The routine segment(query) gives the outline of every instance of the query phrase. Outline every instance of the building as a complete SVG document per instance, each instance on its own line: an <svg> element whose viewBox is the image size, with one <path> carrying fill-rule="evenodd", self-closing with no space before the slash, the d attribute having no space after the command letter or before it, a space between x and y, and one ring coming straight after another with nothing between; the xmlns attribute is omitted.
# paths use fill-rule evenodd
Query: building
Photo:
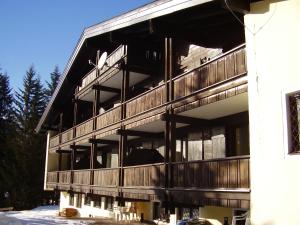
<svg viewBox="0 0 300 225"><path fill-rule="evenodd" d="M299 163L299 117L300 101L297 94L300 84L298 58L300 34L299 21L300 2L296 0L277 1L201 0L158 0L109 20L85 29L69 61L62 78L37 127L37 131L47 131L47 155L45 169L45 189L54 189L60 191L60 208L77 207L82 216L113 216L120 210L125 215L134 214L139 218L151 220L169 215L171 222L192 216L214 219L222 224L227 217L230 223L234 215L250 212L252 224L268 225L275 224L300 224L298 209L300 183L296 177Z"/></svg>

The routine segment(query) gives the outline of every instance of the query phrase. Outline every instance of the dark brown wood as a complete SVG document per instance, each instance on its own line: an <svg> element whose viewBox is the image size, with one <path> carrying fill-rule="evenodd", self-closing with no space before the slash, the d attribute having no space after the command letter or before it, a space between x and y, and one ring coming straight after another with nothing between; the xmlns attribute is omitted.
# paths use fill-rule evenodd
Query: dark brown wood
<svg viewBox="0 0 300 225"><path fill-rule="evenodd" d="M91 148L91 146L80 145L76 145L72 144L71 146L70 144L70 148L73 149L77 149L90 150Z"/></svg>
<svg viewBox="0 0 300 225"><path fill-rule="evenodd" d="M119 141L108 140L104 139L89 139L89 142L92 143L104 144L111 145L118 145L119 143Z"/></svg>
<svg viewBox="0 0 300 225"><path fill-rule="evenodd" d="M92 86L92 89L95 90L103 91L107 92L111 92L119 94L121 93L121 90L116 88L105 86L96 84Z"/></svg>
<svg viewBox="0 0 300 225"><path fill-rule="evenodd" d="M204 126L208 126L210 123L210 121L205 119L196 118L184 116L172 114L165 114L161 117L163 121L167 121L165 120L172 121L178 123L182 123L192 125L199 127Z"/></svg>
<svg viewBox="0 0 300 225"><path fill-rule="evenodd" d="M163 134L161 133L156 133L140 131L130 130L126 130L118 129L117 132L118 135L123 135L134 136L143 137L152 138L156 139L154 138L159 138L163 137Z"/></svg>

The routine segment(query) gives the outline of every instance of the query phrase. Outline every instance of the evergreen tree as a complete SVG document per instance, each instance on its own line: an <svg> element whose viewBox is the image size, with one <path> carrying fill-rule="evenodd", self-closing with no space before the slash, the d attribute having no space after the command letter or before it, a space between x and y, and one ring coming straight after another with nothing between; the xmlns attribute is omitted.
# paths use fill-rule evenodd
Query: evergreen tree
<svg viewBox="0 0 300 225"><path fill-rule="evenodd" d="M12 105L13 99L9 85L9 80L8 76L0 71L0 179L1 183L0 188L0 207L10 206L11 200L11 196L13 188L15 184L16 178L15 173L16 175L15 164L15 158L13 148L11 141L15 134L15 127L13 121L13 114ZM5 198L3 194L7 192L11 195L9 197Z"/></svg>
<svg viewBox="0 0 300 225"><path fill-rule="evenodd" d="M33 66L31 66L28 70L23 80L23 87L15 95L15 115L18 128L18 134L15 143L17 146L17 168L20 173L19 175L23 178L19 180L18 187L18 202L16 203L18 208L32 208L40 203L43 190L43 182L44 172L43 174L44 167L43 167L45 151L45 141L43 135L35 133L34 130L45 108L46 101L45 98L45 91L38 76Z"/></svg>
<svg viewBox="0 0 300 225"><path fill-rule="evenodd" d="M47 86L46 89L46 94L48 101L49 101L57 86L60 78L61 74L59 70L58 66L55 66L54 70L53 71L50 75L50 82L46 81Z"/></svg>

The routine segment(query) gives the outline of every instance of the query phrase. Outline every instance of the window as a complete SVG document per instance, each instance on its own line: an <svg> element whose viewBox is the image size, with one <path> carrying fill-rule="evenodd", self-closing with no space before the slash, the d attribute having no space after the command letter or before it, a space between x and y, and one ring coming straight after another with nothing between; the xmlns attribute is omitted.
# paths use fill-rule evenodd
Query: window
<svg viewBox="0 0 300 225"><path fill-rule="evenodd" d="M108 209L109 210L113 208L113 197L105 197L105 204L104 209Z"/></svg>
<svg viewBox="0 0 300 225"><path fill-rule="evenodd" d="M71 194L69 196L69 204L70 206L74 206L74 196L75 195Z"/></svg>
<svg viewBox="0 0 300 225"><path fill-rule="evenodd" d="M297 93L293 93L288 96L289 108L289 116L288 114L289 120L289 124L290 144L289 153L300 153L300 94L298 91Z"/></svg>
<svg viewBox="0 0 300 225"><path fill-rule="evenodd" d="M85 205L86 205L90 206L91 204L91 197L86 195L85 196L85 203L84 201Z"/></svg>
<svg viewBox="0 0 300 225"><path fill-rule="evenodd" d="M76 202L76 207L79 208L81 208L82 202L82 194L76 194L77 199L76 197L77 201Z"/></svg>
<svg viewBox="0 0 300 225"><path fill-rule="evenodd" d="M94 199L94 207L101 208L101 197L98 197Z"/></svg>

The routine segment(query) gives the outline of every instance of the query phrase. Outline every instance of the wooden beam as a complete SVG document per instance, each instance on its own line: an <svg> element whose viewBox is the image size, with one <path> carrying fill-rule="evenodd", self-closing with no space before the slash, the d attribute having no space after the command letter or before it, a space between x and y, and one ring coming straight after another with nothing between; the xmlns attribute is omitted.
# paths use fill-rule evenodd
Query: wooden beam
<svg viewBox="0 0 300 225"><path fill-rule="evenodd" d="M171 121L173 122L186 124L198 126L200 125L202 126L206 126L210 124L210 121L205 119L196 118L184 116L178 115L170 115L164 114L161 119L161 120L166 121Z"/></svg>
<svg viewBox="0 0 300 225"><path fill-rule="evenodd" d="M89 143L105 144L110 145L117 145L120 143L117 141L112 140L98 139L91 139L93 138L89 139Z"/></svg>
<svg viewBox="0 0 300 225"><path fill-rule="evenodd" d="M142 131L128 130L123 130L119 129L118 131L117 129L117 135L121 135L134 136L142 137L155 138L161 138L164 136L160 133L155 133Z"/></svg>
<svg viewBox="0 0 300 225"><path fill-rule="evenodd" d="M64 153L71 154L72 152L72 150L57 150L54 152L59 153Z"/></svg>
<svg viewBox="0 0 300 225"><path fill-rule="evenodd" d="M91 146L77 145L70 145L70 148L73 149L81 149L90 150Z"/></svg>
<svg viewBox="0 0 300 225"><path fill-rule="evenodd" d="M95 85L92 86L92 89L97 90L108 92L111 92L119 94L121 93L121 90L116 88L109 87L95 84Z"/></svg>

